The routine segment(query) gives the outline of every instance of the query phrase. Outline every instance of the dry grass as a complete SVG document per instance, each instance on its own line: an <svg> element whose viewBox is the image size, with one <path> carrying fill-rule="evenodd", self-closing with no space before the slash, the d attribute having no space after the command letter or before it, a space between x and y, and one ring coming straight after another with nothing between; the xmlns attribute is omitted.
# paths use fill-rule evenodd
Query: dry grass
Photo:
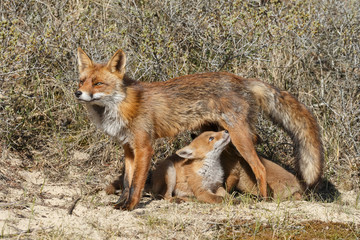
<svg viewBox="0 0 360 240"><path fill-rule="evenodd" d="M1 26L0 64L1 72L0 89L1 139L2 148L21 153L24 157L24 166L44 168L63 172L70 164L70 157L74 150L86 152L91 156L84 164L108 165L120 155L119 148L91 126L82 107L75 100L73 95L78 77L75 50L80 45L95 59L105 61L118 48L124 48L129 58L128 71L133 77L142 81L161 81L188 73L224 70L248 77L256 77L293 93L313 111L320 124L325 147L326 165L325 177L342 187L352 189L359 185L360 131L360 95L359 44L359 1L295 1L285 4L273 3L261 7L256 3L248 1L198 1L192 2L168 1L125 1L121 2L83 1L63 1L56 3L49 1L1 2L0 9L2 13ZM260 148L275 159L290 158L291 148L289 138L262 119L259 123L260 132L265 142ZM165 141L160 141L157 156L162 157L171 153L180 143L174 142L170 148Z"/></svg>
<svg viewBox="0 0 360 240"><path fill-rule="evenodd" d="M23 169L37 169L45 172L52 179L66 179L78 168L86 172L87 177L102 182L104 176L117 173L122 166L122 149L93 127L87 119L85 111L76 101L74 97L78 76L75 51L79 45L90 54L94 60L106 61L116 49L122 48L128 56L128 72L136 79L143 81L163 81L172 77L196 72L217 71L228 71L247 77L256 77L294 94L312 110L320 125L325 149L325 178L343 190L359 190L360 182L360 15L360 2L356 0L343 1L325 0L290 1L283 4L275 2L262 6L252 1L177 1L171 0L157 1L87 1L81 0L56 1L45 0L41 1L1 1L0 6L1 15L0 46L0 138L1 165L8 155L15 154L21 156L19 167ZM291 159L292 144L287 136L265 120L259 119L259 131L264 141L258 148L274 160L282 162L286 159ZM188 140L187 133L170 143L165 140L158 140L155 159L166 157ZM11 178L0 169L0 179ZM74 158L75 153L85 154L83 158Z"/></svg>

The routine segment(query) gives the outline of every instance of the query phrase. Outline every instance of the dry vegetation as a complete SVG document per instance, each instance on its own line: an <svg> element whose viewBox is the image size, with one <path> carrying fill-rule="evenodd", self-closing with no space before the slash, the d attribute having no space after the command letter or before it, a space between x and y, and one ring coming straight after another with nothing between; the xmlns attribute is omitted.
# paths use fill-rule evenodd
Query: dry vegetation
<svg viewBox="0 0 360 240"><path fill-rule="evenodd" d="M54 1L48 0L10 1L0 1L0 157L0 191L14 185L22 186L16 173L21 170L40 171L53 181L64 181L78 173L82 174L78 180L96 185L104 182L105 176L115 177L122 165L121 159L122 153L121 147L99 132L90 123L82 106L77 103L74 97L78 76L75 50L79 45L97 61L105 61L119 48L123 49L128 57L127 71L132 77L141 81L162 81L176 76L198 72L217 71L229 71L245 77L255 77L289 91L309 107L317 118L322 131L325 153L325 167L324 178L334 184L338 189L359 191L360 179L360 2L356 0L341 1L329 0L317 0L289 1L283 4L275 1L264 6L252 1L244 0L233 1L217 0L208 1L142 0L124 1L76 0ZM291 168L291 162L283 159L291 159L292 144L287 136L262 118L258 123L263 142L259 147L260 151L274 160L284 162ZM166 157L188 140L186 134L174 141L158 140L155 159ZM20 159L15 166L9 167L10 158ZM225 225L217 235L220 239L222 231L229 231ZM87 157L75 158L75 154L82 154Z"/></svg>

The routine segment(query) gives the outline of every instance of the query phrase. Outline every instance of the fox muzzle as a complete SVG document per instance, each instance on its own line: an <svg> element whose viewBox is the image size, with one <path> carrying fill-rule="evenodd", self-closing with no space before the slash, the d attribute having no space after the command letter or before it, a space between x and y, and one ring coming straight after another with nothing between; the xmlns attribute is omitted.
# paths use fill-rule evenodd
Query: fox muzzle
<svg viewBox="0 0 360 240"><path fill-rule="evenodd" d="M78 91L75 92L75 94L76 98L80 98L80 97L82 94L82 92L78 90Z"/></svg>
<svg viewBox="0 0 360 240"><path fill-rule="evenodd" d="M86 92L85 92L78 90L75 93L75 95L77 99L77 100L86 101L84 102L89 102L95 100L97 100L97 98L94 98L93 95Z"/></svg>

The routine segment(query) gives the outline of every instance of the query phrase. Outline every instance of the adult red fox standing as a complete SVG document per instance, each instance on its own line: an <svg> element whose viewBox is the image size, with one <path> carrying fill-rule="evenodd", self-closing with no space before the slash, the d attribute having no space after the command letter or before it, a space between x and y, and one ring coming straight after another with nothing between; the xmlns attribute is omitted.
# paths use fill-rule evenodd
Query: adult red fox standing
<svg viewBox="0 0 360 240"><path fill-rule="evenodd" d="M176 154L164 160L159 162L152 173L151 182L151 192L166 199L171 199L174 197L187 201L189 196L194 196L200 201L208 203L220 203L225 195L226 191L223 187L224 179L224 172L221 164L220 157L223 151L230 141L230 136L226 130L221 132L204 132L193 140L189 145L177 151Z"/></svg>
<svg viewBox="0 0 360 240"><path fill-rule="evenodd" d="M215 123L228 131L235 147L250 166L259 185L260 192L263 197L267 197L266 171L255 150L253 141L254 131L254 118L259 109L263 110L272 120L280 125L288 132L295 144L295 151L297 155L297 166L303 180L307 186L314 186L322 176L323 154L319 128L314 118L307 108L286 91L280 91L270 85L255 79L247 79L228 73L221 72L197 74L179 77L163 82L145 83L132 80L125 74L126 57L122 49L116 52L107 64L96 64L79 47L78 52L78 60L80 76L79 87L75 94L78 100L82 101L87 109L91 120L95 123L97 127L123 144L125 156L125 173L124 190L114 207L131 210L139 203L153 152L152 144L156 138L176 136L180 131L196 129L204 124Z"/></svg>

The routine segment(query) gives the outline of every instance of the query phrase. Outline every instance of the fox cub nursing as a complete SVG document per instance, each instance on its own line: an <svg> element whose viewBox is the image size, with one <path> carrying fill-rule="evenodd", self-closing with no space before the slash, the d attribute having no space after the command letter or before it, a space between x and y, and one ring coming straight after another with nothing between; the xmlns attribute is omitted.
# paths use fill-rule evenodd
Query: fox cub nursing
<svg viewBox="0 0 360 240"><path fill-rule="evenodd" d="M151 175L151 181L146 185L146 190L152 192L155 196L170 200L174 198L186 201L193 196L199 201L209 203L220 203L226 194L225 186L228 192L235 190L254 195L258 195L258 189L255 176L247 162L240 156L232 144L229 144L230 138L227 131L216 132L210 131L205 131L197 137L187 146L179 150L173 155L168 158L157 163L154 170ZM302 188L297 178L292 174L280 166L273 162L264 158L260 157L261 162L264 164L267 172L267 183L270 190L270 197L281 200L290 198L301 199ZM108 194L114 193L116 189L122 188L121 177L117 181L113 182L106 190Z"/></svg>
<svg viewBox="0 0 360 240"><path fill-rule="evenodd" d="M221 132L204 132L196 138L187 146L177 151L176 154L158 163L152 175L152 191L155 195L159 195L167 199L174 197L187 200L187 197L194 196L200 201L210 203L220 203L225 194L225 189L223 188L224 176L224 172L220 162L220 157L223 151L230 141L230 137L227 131Z"/></svg>
<svg viewBox="0 0 360 240"><path fill-rule="evenodd" d="M228 191L235 190L255 195L258 195L259 190L257 186L255 176L247 162L236 151L232 144L228 145L229 139L227 131L217 132L208 131L203 133L196 138L187 146L177 151L176 154L158 163L152 175L151 190L155 195L159 195L167 199L175 197L185 200L190 196L194 196L200 201L210 203L219 203L225 195L224 183ZM270 190L270 197L282 200L292 197L297 200L301 198L302 187L296 177L285 169L273 162L264 158L259 157L266 169L267 175L267 183Z"/></svg>
<svg viewBox="0 0 360 240"><path fill-rule="evenodd" d="M156 197L164 198L170 200L180 200L187 201L191 197L195 197L200 201L208 203L217 203L221 202L226 193L223 187L224 181L224 172L220 160L220 156L230 141L230 137L228 131L214 132L209 131L203 133L197 137L187 146L179 150L173 155L157 163L154 169L150 175L151 179L147 183L145 187L145 191L153 193ZM106 189L107 194L112 194L119 189L123 189L123 176L120 176L119 179L111 183Z"/></svg>

